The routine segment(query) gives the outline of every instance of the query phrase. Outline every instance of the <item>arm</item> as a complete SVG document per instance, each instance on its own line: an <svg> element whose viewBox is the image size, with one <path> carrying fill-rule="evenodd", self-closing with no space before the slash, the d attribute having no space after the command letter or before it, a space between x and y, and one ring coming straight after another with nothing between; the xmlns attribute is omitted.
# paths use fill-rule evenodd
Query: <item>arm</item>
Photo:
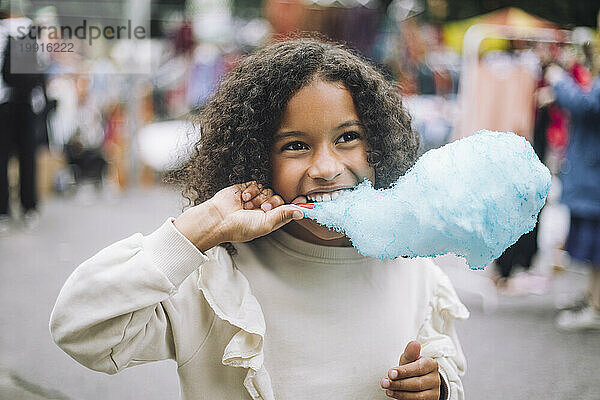
<svg viewBox="0 0 600 400"><path fill-rule="evenodd" d="M425 319L419 331L417 339L422 345L421 357L430 357L437 361L439 371L448 400L464 400L464 392L461 377L465 374L466 362L454 325L455 321L468 318L469 313L456 294L448 277L436 266L434 270L438 280L434 296L430 304L429 314Z"/></svg>
<svg viewBox="0 0 600 400"><path fill-rule="evenodd" d="M551 84L555 93L557 103L570 111L572 115L600 114L600 80L596 79L590 92L584 92L574 81L574 80L558 67L553 68L549 67L546 77Z"/></svg>
<svg viewBox="0 0 600 400"><path fill-rule="evenodd" d="M177 291L178 287L188 275L206 261L207 257L201 253L175 229L173 223L169 220L155 232L147 236L136 234L106 248L79 266L68 279L61 291L51 316L50 327L52 335L57 345L80 363L91 369L112 374L129 366L149 361L176 358L172 326L167 312L174 307L170 299ZM208 330L208 326L199 328Z"/></svg>
<svg viewBox="0 0 600 400"><path fill-rule="evenodd" d="M20 39L16 39L9 36L4 52L3 57L4 62L2 68L2 76L7 85L22 91L30 91L33 87L44 84L45 80L45 76L39 65L36 52L21 50L21 46L27 45L32 46L35 44L35 40L30 38ZM26 72L16 72L23 68L27 68Z"/></svg>
<svg viewBox="0 0 600 400"><path fill-rule="evenodd" d="M464 391L461 379L465 372L465 360L457 340L456 339L457 353L453 356L444 356L436 357L435 359L438 363L438 369L441 381L440 390L440 400L464 400ZM449 336L456 336L455 332L454 334Z"/></svg>
<svg viewBox="0 0 600 400"><path fill-rule="evenodd" d="M210 310L190 310L190 307L201 307L200 302L192 299L186 303L187 293L177 293L182 281L209 259L201 252L227 241L246 241L268 233L295 218L302 218L302 212L292 205L282 206L283 200L268 190L260 190L252 183L225 188L208 201L189 209L174 221L170 220L149 236L138 234L109 246L79 266L68 279L61 291L51 316L50 327L55 342L66 352L82 364L92 369L113 374L131 365L168 358L175 359L186 356L175 352L175 339L173 335L173 324L179 322L179 328L186 332L186 327L192 330L208 330L210 324L205 317L199 317L205 324L189 322L190 316L210 313ZM177 304L185 303L185 310L177 310ZM269 211L262 211L259 207L270 204ZM191 284L189 290L198 290Z"/></svg>

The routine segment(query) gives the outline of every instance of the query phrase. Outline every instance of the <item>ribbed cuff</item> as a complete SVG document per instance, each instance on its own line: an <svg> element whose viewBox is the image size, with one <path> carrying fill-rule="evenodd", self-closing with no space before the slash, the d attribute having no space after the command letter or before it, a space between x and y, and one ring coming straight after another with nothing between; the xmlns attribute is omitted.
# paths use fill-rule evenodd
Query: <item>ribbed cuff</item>
<svg viewBox="0 0 600 400"><path fill-rule="evenodd" d="M155 231L149 235L144 237L143 242L144 247L148 253L156 267L164 273L174 286L178 287L191 273L201 266L204 262L208 261L208 257L199 250L180 232L175 227L173 223L174 218L169 218L164 224Z"/></svg>

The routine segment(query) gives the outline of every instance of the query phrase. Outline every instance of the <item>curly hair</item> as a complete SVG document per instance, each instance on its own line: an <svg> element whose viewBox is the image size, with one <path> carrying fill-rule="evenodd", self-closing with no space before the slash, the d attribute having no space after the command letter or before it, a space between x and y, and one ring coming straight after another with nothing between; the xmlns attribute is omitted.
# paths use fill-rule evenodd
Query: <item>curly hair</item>
<svg viewBox="0 0 600 400"><path fill-rule="evenodd" d="M190 160L176 175L176 180L184 185L183 194L191 205L197 205L211 198L216 192L231 185L254 180L270 188L272 176L270 154L274 135L279 127L282 115L289 100L296 92L316 79L343 84L351 94L359 117L367 135L368 150L367 161L375 170L375 188L389 187L415 163L420 138L411 127L411 118L403 106L397 88L366 60L343 45L312 38L298 38L269 45L246 57L222 80L213 96L197 114L195 120L200 136ZM231 243L222 243L232 256L236 251Z"/></svg>

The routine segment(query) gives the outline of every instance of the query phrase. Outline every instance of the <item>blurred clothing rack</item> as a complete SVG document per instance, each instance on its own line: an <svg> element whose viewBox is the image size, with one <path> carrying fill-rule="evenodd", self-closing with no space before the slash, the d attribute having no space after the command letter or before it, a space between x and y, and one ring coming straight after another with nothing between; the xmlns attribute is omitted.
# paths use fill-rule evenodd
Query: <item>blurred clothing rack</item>
<svg viewBox="0 0 600 400"><path fill-rule="evenodd" d="M475 24L467 30L463 39L463 66L468 65L472 65L473 61L478 62L478 56L479 48L483 40L488 39L497 39L516 40L536 42L574 44L571 38L572 32L568 30L544 28L526 27L507 25L485 24Z"/></svg>
<svg viewBox="0 0 600 400"><path fill-rule="evenodd" d="M476 132L468 132L467 116L469 109L469 97L470 89L469 85L478 81L479 65L479 49L482 43L486 39L495 39L516 40L528 42L548 43L571 44L575 43L572 39L572 32L568 30L491 24L475 24L468 29L463 39L463 50L459 83L459 112L461 116L458 122L458 126L453 133L453 138L457 139L461 137L475 133Z"/></svg>
<svg viewBox="0 0 600 400"><path fill-rule="evenodd" d="M484 39L494 39L517 40L529 42L569 44L576 44L572 39L572 32L568 30L512 26L508 25L482 24L475 24L468 29L463 39L463 49L459 85L459 110L460 118L458 125L453 133L453 138L457 139L463 136L475 133L465 126L470 104L469 96L473 90L469 85L475 85L478 80L480 58L479 57L479 49ZM472 277L466 285L464 283L457 286L481 297L483 301L484 310L493 311L497 303L497 294L493 281L484 275L480 278Z"/></svg>

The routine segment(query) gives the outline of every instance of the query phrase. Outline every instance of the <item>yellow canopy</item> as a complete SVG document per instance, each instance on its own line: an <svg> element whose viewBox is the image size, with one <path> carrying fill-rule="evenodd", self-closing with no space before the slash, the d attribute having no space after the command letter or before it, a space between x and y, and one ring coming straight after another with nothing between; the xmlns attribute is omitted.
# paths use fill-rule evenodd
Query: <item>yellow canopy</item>
<svg viewBox="0 0 600 400"><path fill-rule="evenodd" d="M513 7L509 7L489 13L463 20L446 23L442 29L444 41L447 45L459 52L462 50L463 38L468 28L476 24L490 24L507 25L523 27L550 28L559 28L556 24L536 16L530 14L518 8ZM496 49L506 49L508 41L499 39L485 39L481 46L481 51Z"/></svg>

